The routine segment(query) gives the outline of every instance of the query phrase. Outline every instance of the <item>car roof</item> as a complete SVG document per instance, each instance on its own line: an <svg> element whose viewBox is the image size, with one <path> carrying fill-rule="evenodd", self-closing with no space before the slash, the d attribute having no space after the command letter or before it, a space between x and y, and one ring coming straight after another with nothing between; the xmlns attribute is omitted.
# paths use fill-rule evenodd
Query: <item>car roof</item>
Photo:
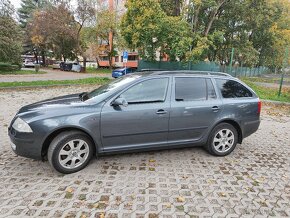
<svg viewBox="0 0 290 218"><path fill-rule="evenodd" d="M229 74L221 72L209 71L202 71L184 70L165 70L143 71L142 70L135 73L143 77L150 76L162 75L163 76L187 76L192 75L209 76L216 76L229 77L233 77Z"/></svg>

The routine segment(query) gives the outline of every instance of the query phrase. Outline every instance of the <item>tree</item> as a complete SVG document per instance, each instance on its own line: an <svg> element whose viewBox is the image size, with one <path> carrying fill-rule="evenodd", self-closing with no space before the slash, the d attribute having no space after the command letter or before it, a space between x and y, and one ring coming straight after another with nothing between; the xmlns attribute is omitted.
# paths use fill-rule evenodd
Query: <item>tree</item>
<svg viewBox="0 0 290 218"><path fill-rule="evenodd" d="M160 0L160 5L164 12L169 16L180 16L181 12L181 4L182 4L180 0Z"/></svg>
<svg viewBox="0 0 290 218"><path fill-rule="evenodd" d="M42 8L49 3L48 2L47 0L22 0L21 2L21 6L18 10L18 13L20 25L22 28L26 28L26 26L30 19L32 18L33 14L37 8L38 9Z"/></svg>
<svg viewBox="0 0 290 218"><path fill-rule="evenodd" d="M229 64L230 60L231 50L234 46L235 50L234 60L245 66L259 66L264 65L269 66L273 61L275 55L275 62L281 63L282 50L278 48L278 43L286 45L289 26L284 24L290 23L289 14L289 1L283 0L260 0L256 1L252 0L237 1L221 0L190 0L187 5L184 16L186 17L192 28L192 35L193 41L189 59L194 60L202 60L207 59L211 61L217 61Z"/></svg>
<svg viewBox="0 0 290 218"><path fill-rule="evenodd" d="M33 53L35 57L37 63L40 63L39 62L38 58L40 53L42 56L43 65L45 65L45 57L46 51L44 47L39 45L39 42L37 42L35 47L35 42L32 42L31 39L30 34L31 28L28 29L28 24L33 22L32 20L35 13L37 11L43 10L46 7L50 5L50 4L49 0L22 0L21 2L21 6L18 10L19 22L23 32L24 40L23 47L24 53Z"/></svg>
<svg viewBox="0 0 290 218"><path fill-rule="evenodd" d="M83 32L84 27L95 20L95 12L96 14L94 3L93 1L83 0L78 0L77 3L77 8L75 14L76 21L78 24L77 34L76 38L77 42L77 49L76 53L81 55L83 58L83 66L85 70L86 68L86 49L87 51L89 40L88 42L87 32L83 34L84 30Z"/></svg>
<svg viewBox="0 0 290 218"><path fill-rule="evenodd" d="M10 1L8 0L2 0L0 3L0 16L2 17L6 16L4 17L12 17L10 16L14 13L14 9Z"/></svg>
<svg viewBox="0 0 290 218"><path fill-rule="evenodd" d="M98 51L97 56L101 55L99 54L104 54L108 56L110 69L111 67L112 69L112 59L116 54L117 53L115 50L114 46L113 41L117 41L119 36L118 29L118 22L119 18L117 17L117 13L114 11L109 9L105 9L103 10L97 11L96 20L96 34L99 46L98 47ZM111 36L115 40L109 40Z"/></svg>
<svg viewBox="0 0 290 218"><path fill-rule="evenodd" d="M63 59L65 61L69 58L74 60L77 56L76 49L78 44L77 41L77 33L78 27L72 12L67 8L66 4L58 4L60 5L47 7L46 10L36 11L34 14L33 18L28 25L28 27L30 34L30 38L35 48L39 48L48 49L52 50L55 57L59 59Z"/></svg>
<svg viewBox="0 0 290 218"><path fill-rule="evenodd" d="M156 54L157 49L162 46L162 40L163 34L162 29L163 21L166 16L165 12L161 8L160 4L154 0L129 0L126 4L127 10L126 14L123 16L121 26L122 32L121 32L126 42L128 47L132 49L137 49L140 56L146 59L151 61L155 60Z"/></svg>
<svg viewBox="0 0 290 218"><path fill-rule="evenodd" d="M187 52L192 41L191 38L189 25L180 17L168 16L162 9L160 4L154 0L131 0L126 3L127 12L123 17L121 25L122 34L128 46L133 49L137 49L140 55L147 60L153 61L156 60L156 54L160 53L160 58L165 53L170 56L170 60L175 61L177 57L180 60L185 59Z"/></svg>
<svg viewBox="0 0 290 218"><path fill-rule="evenodd" d="M162 38L163 44L161 45L161 49L162 53L168 54L171 61L175 61L176 59L181 60L186 60L188 55L189 48L192 42L191 34L190 32L190 28L187 22L185 21L180 17L175 17L169 16L164 19L163 29L162 32L165 33Z"/></svg>
<svg viewBox="0 0 290 218"><path fill-rule="evenodd" d="M4 0L0 3L0 62L5 62L13 64L17 64L21 67L21 50L22 48L21 43L22 41L20 29L19 29L17 24L13 18L10 16L12 15L14 11L13 7L10 3L10 1Z"/></svg>

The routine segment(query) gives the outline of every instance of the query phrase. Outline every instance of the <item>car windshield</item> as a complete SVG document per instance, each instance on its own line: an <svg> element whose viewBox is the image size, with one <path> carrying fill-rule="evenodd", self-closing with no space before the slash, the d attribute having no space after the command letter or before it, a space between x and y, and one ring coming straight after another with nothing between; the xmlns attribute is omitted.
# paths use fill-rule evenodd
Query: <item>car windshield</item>
<svg viewBox="0 0 290 218"><path fill-rule="evenodd" d="M107 94L107 93L112 91L118 88L135 80L141 76L134 75L136 76L134 76L122 77L111 82L105 85L101 86L98 88L88 93L84 93L81 97L83 101L85 101L92 98L97 97L99 97Z"/></svg>

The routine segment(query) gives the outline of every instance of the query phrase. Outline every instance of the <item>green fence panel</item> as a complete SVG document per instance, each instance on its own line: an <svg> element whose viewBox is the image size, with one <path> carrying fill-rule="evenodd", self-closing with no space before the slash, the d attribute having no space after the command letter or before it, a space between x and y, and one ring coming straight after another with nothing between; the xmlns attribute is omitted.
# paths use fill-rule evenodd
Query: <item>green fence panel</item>
<svg viewBox="0 0 290 218"><path fill-rule="evenodd" d="M171 70L188 70L201 71L205 71L224 72L236 77L241 77L246 76L244 77L258 76L269 72L269 69L266 67L248 68L250 67L234 67L230 68L229 66L221 65L218 64L214 62L201 62L197 63L187 62L176 62L154 61L148 61L140 60L138 63L138 68L139 70L144 69L150 69Z"/></svg>

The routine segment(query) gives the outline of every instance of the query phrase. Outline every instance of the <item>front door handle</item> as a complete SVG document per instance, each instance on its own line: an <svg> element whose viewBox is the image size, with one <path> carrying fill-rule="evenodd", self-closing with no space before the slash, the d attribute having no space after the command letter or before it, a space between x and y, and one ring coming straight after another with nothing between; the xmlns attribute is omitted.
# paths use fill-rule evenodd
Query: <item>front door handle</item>
<svg viewBox="0 0 290 218"><path fill-rule="evenodd" d="M213 112L217 112L221 109L217 106L213 106L212 108Z"/></svg>
<svg viewBox="0 0 290 218"><path fill-rule="evenodd" d="M158 114L166 114L168 112L162 109L160 109L155 113Z"/></svg>

